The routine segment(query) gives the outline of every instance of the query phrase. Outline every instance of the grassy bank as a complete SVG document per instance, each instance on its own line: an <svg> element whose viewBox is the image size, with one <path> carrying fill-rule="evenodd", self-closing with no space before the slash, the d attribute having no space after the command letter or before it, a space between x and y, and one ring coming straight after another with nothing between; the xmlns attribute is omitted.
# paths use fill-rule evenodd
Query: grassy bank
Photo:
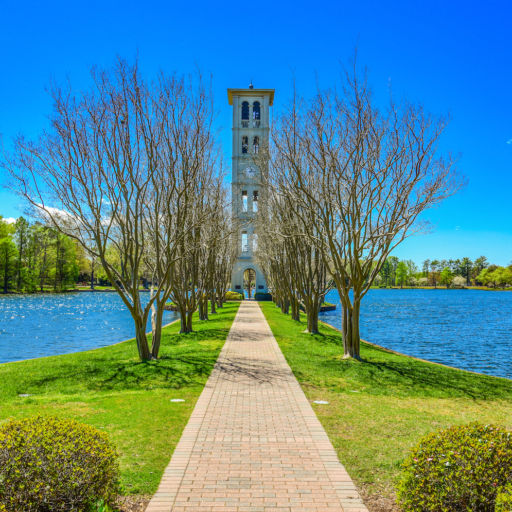
<svg viewBox="0 0 512 512"><path fill-rule="evenodd" d="M470 373L398 355L364 343L361 348L362 362L342 360L340 332L321 324L321 334L313 336L305 333L305 323L298 324L285 315L272 303L259 303L289 364L310 400L327 400L329 405L313 405L343 464L372 504L380 497L393 498L394 484L400 469L400 464L409 448L428 432L451 425L475 421L498 423L512 429L512 381ZM385 510L378 505L375 510Z"/></svg>
<svg viewBox="0 0 512 512"><path fill-rule="evenodd" d="M122 484L125 494L149 494L156 490L163 471L168 462L223 345L240 303L228 303L207 321L196 320L194 326L196 332L186 335L179 335L179 321L164 329L160 360L142 363L138 359L134 340L91 351L0 365L0 421L40 414L75 418L109 432L121 455ZM169 402L173 398L182 398L186 402L178 403ZM20 344L26 334L20 333Z"/></svg>

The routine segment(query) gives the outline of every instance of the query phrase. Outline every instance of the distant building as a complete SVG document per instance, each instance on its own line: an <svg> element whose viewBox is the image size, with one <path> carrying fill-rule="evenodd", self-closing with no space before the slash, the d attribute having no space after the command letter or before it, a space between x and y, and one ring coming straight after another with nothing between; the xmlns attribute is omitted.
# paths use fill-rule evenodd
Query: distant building
<svg viewBox="0 0 512 512"><path fill-rule="evenodd" d="M269 107L273 105L274 89L254 89L251 83L248 89L228 89L228 103L233 106L233 113L232 180L232 210L233 218L238 219L241 225L238 237L238 256L232 274L232 290L240 292L246 290L250 296L254 292L268 292L264 276L254 259L253 255L257 242L257 235L254 230L254 220L263 194L262 185L262 173L266 170L258 168L257 157L260 148L268 145L269 131Z"/></svg>

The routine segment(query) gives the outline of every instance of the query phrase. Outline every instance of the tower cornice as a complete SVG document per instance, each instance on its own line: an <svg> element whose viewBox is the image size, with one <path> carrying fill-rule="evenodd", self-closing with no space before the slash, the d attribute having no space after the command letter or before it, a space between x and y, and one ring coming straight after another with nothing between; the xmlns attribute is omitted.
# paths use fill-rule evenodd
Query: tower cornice
<svg viewBox="0 0 512 512"><path fill-rule="evenodd" d="M264 96L269 95L269 105L272 106L273 102L275 89L244 89L228 88L227 91L228 97L228 101L229 105L233 105L233 96L245 96L249 97L260 96Z"/></svg>

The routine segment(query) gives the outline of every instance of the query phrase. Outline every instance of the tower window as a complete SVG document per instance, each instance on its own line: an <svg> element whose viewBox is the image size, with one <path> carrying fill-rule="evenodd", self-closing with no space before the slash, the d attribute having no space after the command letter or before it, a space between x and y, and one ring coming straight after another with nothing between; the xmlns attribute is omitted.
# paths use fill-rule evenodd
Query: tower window
<svg viewBox="0 0 512 512"><path fill-rule="evenodd" d="M242 139L242 153L244 154L248 153L248 136L243 136Z"/></svg>
<svg viewBox="0 0 512 512"><path fill-rule="evenodd" d="M247 253L249 249L249 244L247 231L242 231L242 251L243 253Z"/></svg>
<svg viewBox="0 0 512 512"><path fill-rule="evenodd" d="M241 121L242 127L248 128L249 124L249 103L245 100L242 104L241 117Z"/></svg>
<svg viewBox="0 0 512 512"><path fill-rule="evenodd" d="M249 103L246 101L245 100L242 104L241 119L244 120L249 120Z"/></svg>
<svg viewBox="0 0 512 512"><path fill-rule="evenodd" d="M242 191L242 210L243 212L247 212L248 210L248 195L247 191Z"/></svg>
<svg viewBox="0 0 512 512"><path fill-rule="evenodd" d="M253 212L257 212L258 210L258 191L256 190L253 191L252 206Z"/></svg>
<svg viewBox="0 0 512 512"><path fill-rule="evenodd" d="M259 127L260 125L260 103L256 100L253 104L253 126L255 127Z"/></svg>
<svg viewBox="0 0 512 512"><path fill-rule="evenodd" d="M253 151L256 155L259 151L259 137L257 136L256 135L253 139Z"/></svg>

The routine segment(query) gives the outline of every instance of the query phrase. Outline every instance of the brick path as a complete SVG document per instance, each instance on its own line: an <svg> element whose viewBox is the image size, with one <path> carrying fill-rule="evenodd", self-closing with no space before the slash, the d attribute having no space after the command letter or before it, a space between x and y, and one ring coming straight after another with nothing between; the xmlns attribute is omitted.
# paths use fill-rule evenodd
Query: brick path
<svg viewBox="0 0 512 512"><path fill-rule="evenodd" d="M198 401L161 481L160 486L145 512L182 511L212 512L307 511L332 511L367 512L350 477L338 460L332 445L284 358L256 301L243 301L215 367Z"/></svg>

